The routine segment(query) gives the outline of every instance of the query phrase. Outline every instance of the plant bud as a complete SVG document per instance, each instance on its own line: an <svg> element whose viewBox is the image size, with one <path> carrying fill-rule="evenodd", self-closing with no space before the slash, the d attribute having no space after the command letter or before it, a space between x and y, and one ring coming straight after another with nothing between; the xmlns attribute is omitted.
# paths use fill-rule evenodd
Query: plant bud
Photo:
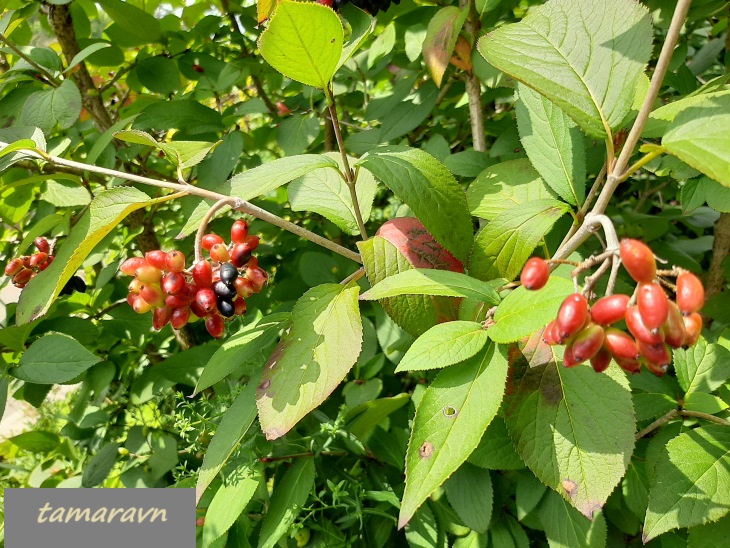
<svg viewBox="0 0 730 548"><path fill-rule="evenodd" d="M641 340L645 343L650 344L658 344L664 341L664 332L661 330L654 332L649 329L644 323L637 305L631 307L627 310L625 320L630 333L635 337L637 341Z"/></svg>
<svg viewBox="0 0 730 548"><path fill-rule="evenodd" d="M224 334L225 326L224 322L221 316L217 314L213 314L206 319L205 324L207 331L215 338L220 338Z"/></svg>
<svg viewBox="0 0 730 548"><path fill-rule="evenodd" d="M528 290L539 290L547 284L550 272L547 262L541 258L537 257L533 257L528 260L523 269L520 278L521 284Z"/></svg>
<svg viewBox="0 0 730 548"><path fill-rule="evenodd" d="M213 274L211 265L207 260L203 259L195 263L192 273L194 284L201 288L207 288L211 286L213 281Z"/></svg>
<svg viewBox="0 0 730 548"><path fill-rule="evenodd" d="M638 347L636 341L628 334L616 328L606 328L604 334L604 347L618 360L618 358L625 360L634 360L638 359L639 353Z"/></svg>
<svg viewBox="0 0 730 548"><path fill-rule="evenodd" d="M637 302L640 315L644 325L652 331L656 333L666 321L668 316L668 300L666 295L660 285L655 283L640 284L638 293Z"/></svg>
<svg viewBox="0 0 730 548"><path fill-rule="evenodd" d="M566 340L576 333L587 323L589 316L588 302L582 295L575 293L567 297L563 302L557 316L556 320L557 333L562 341Z"/></svg>
<svg viewBox="0 0 730 548"><path fill-rule="evenodd" d="M145 257L146 261L151 265L160 270L164 270L166 267L167 257L167 253L161 250L156 250L145 253Z"/></svg>
<svg viewBox="0 0 730 548"><path fill-rule="evenodd" d="M216 244L223 244L224 242L223 238L216 234L210 233L209 234L205 234L202 238L201 244L202 248L208 251Z"/></svg>
<svg viewBox="0 0 730 548"><path fill-rule="evenodd" d="M140 257L134 257L124 261L120 266L120 271L124 274L128 276L134 276L137 269L148 264L145 259Z"/></svg>
<svg viewBox="0 0 730 548"><path fill-rule="evenodd" d="M243 243L246 239L248 235L249 225L245 220L240 219L234 222L231 228L231 241L234 243Z"/></svg>
<svg viewBox="0 0 730 548"><path fill-rule="evenodd" d="M656 262L651 249L642 242L634 239L623 239L620 244L620 256L624 266L632 278L639 283L652 283L656 276Z"/></svg>
<svg viewBox="0 0 730 548"><path fill-rule="evenodd" d="M701 334L703 322L701 316L696 312L684 317L683 318L686 331L686 337L683 346L690 347L696 343Z"/></svg>
<svg viewBox="0 0 730 548"><path fill-rule="evenodd" d="M602 347L590 360L591 365L596 372L599 373L603 372L609 367L611 360L611 355L609 351Z"/></svg>
<svg viewBox="0 0 730 548"><path fill-rule="evenodd" d="M665 337L665 341L671 348L678 348L682 346L686 337L686 330L682 316L675 302L669 301L669 311L667 320L662 328Z"/></svg>
<svg viewBox="0 0 730 548"><path fill-rule="evenodd" d="M617 322L623 320L626 314L628 303L630 299L629 295L618 294L607 296L600 299L591 307L591 316L594 322L600 325L606 326Z"/></svg>
<svg viewBox="0 0 730 548"><path fill-rule="evenodd" d="M679 309L684 315L689 315L700 310L704 304L704 288L700 280L694 274L688 273L682 273L677 278L676 283L677 287L676 302Z"/></svg>
<svg viewBox="0 0 730 548"><path fill-rule="evenodd" d="M604 330L602 326L594 324L590 324L575 335L571 345L573 354L575 358L578 362L582 362L591 359L602 347L604 340Z"/></svg>

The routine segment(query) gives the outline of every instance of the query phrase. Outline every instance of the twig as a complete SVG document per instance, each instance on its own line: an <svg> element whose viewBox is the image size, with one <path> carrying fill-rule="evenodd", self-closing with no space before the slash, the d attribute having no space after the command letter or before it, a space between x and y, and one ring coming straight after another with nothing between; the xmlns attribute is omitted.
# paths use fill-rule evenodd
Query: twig
<svg viewBox="0 0 730 548"><path fill-rule="evenodd" d="M639 441L638 440L670 421L679 415L679 410L675 408L670 411L663 416L653 422L635 435L635 440Z"/></svg>
<svg viewBox="0 0 730 548"><path fill-rule="evenodd" d="M712 257L707 274L705 285L706 289L705 293L707 301L724 289L725 280L723 264L730 251L730 213L722 213L715 225Z"/></svg>
<svg viewBox="0 0 730 548"><path fill-rule="evenodd" d="M353 281L357 281L365 275L365 271L364 268L360 268L340 282L341 285L347 285Z"/></svg>
<svg viewBox="0 0 730 548"><path fill-rule="evenodd" d="M194 246L194 259L196 263L202 259L201 246L203 237L209 223L215 214L225 205L234 205L235 199L230 197L222 198L213 204L207 212L201 221L197 231Z"/></svg>
<svg viewBox="0 0 730 548"><path fill-rule="evenodd" d="M0 40L12 50L16 55L24 60L41 74L48 82L48 83L54 87L60 87L60 81L52 75L45 69L36 63L32 58L25 54L16 46L11 42L7 38L3 33L0 33Z"/></svg>
<svg viewBox="0 0 730 548"><path fill-rule="evenodd" d="M694 418L698 418L721 425L726 426L730 426L730 421L705 413L701 412L686 410L681 410L679 413L681 416Z"/></svg>
<svg viewBox="0 0 730 548"><path fill-rule="evenodd" d="M477 76L472 71L464 73L469 109L473 149L480 152L486 152L486 137L484 125L484 118L481 101L481 83ZM468 14L465 23L465 30L470 36L470 40L473 44L476 39L476 35L480 27L480 21L477 15L474 0L459 0L459 6L461 10L467 10Z"/></svg>

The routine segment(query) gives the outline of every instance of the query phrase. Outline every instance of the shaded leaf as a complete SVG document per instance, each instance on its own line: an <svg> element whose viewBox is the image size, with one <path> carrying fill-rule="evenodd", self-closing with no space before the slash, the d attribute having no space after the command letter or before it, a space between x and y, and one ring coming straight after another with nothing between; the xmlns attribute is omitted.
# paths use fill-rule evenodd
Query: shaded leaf
<svg viewBox="0 0 730 548"><path fill-rule="evenodd" d="M467 321L454 321L436 325L424 333L414 342L401 360L395 372L436 369L446 367L463 361L471 357L484 347L488 339L487 333L480 323Z"/></svg>
<svg viewBox="0 0 730 548"><path fill-rule="evenodd" d="M40 384L55 384L67 382L74 379L91 367L102 360L90 352L73 338L67 335L56 333L50 333L36 340L21 357L18 367L12 369L10 373L15 377L28 382Z"/></svg>

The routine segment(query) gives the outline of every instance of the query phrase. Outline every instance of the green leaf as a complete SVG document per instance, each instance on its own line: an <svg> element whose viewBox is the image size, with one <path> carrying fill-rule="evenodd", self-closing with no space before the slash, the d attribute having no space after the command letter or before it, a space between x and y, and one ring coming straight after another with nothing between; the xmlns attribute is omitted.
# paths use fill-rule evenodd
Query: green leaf
<svg viewBox="0 0 730 548"><path fill-rule="evenodd" d="M505 423L502 418L497 417L490 424L484 433L480 442L476 449L470 455L468 461L473 464L481 468L495 470L515 470L524 469L525 465L515 450L511 440Z"/></svg>
<svg viewBox="0 0 730 548"><path fill-rule="evenodd" d="M205 454L196 485L196 505L198 504L206 489L215 478L233 453L244 436L248 431L256 416L255 393L257 387L255 382L249 382L223 416Z"/></svg>
<svg viewBox="0 0 730 548"><path fill-rule="evenodd" d="M332 9L319 4L294 2L289 0L280 1L267 29L262 33L259 43L261 54L270 65L284 75L301 83L322 89L326 89L339 64L343 50L344 32L339 18Z"/></svg>
<svg viewBox="0 0 730 548"><path fill-rule="evenodd" d="M706 105L712 105L716 99L725 96L730 96L730 90L725 90L716 92L695 95L686 97L663 106L651 112L644 129L642 133L642 137L649 138L655 138L662 137L665 133L678 114L691 107L702 107Z"/></svg>
<svg viewBox="0 0 730 548"><path fill-rule="evenodd" d="M220 486L207 509L204 522L202 543L203 547L208 547L231 528L250 501L261 482L261 473L256 470L244 465L237 468L231 473L224 484Z"/></svg>
<svg viewBox="0 0 730 548"><path fill-rule="evenodd" d="M321 215L333 222L344 231L352 235L360 234L349 189L342 177L336 170L329 167L314 170L292 181L288 187L288 195L291 207L295 211L312 211ZM369 219L373 201L377 190L377 183L371 173L362 169L358 174L356 189L361 215L365 222ZM330 152L323 155L336 162L341 171L345 170L339 153ZM350 157L349 162L354 164L354 159Z"/></svg>
<svg viewBox="0 0 730 548"><path fill-rule="evenodd" d="M468 258L473 235L471 225L471 221L464 192L446 167L429 154L421 150L404 147L385 147L369 153L357 163L371 172L409 206L436 240L463 262Z"/></svg>
<svg viewBox="0 0 730 548"><path fill-rule="evenodd" d="M344 45L342 53L338 64L338 68L345 64L350 58L362 45L371 34L374 29L375 18L371 16L366 12L352 4L348 3L339 7L339 12L344 17L351 28L351 34L348 42Z"/></svg>
<svg viewBox="0 0 730 548"><path fill-rule="evenodd" d="M453 321L436 325L427 331L414 342L401 360L394 372L437 369L459 363L473 356L484 347L488 339L487 333L480 323L467 321Z"/></svg>
<svg viewBox="0 0 730 548"><path fill-rule="evenodd" d="M467 200L470 211L474 215L491 221L505 211L511 211L516 205L520 205L538 200L554 198L555 197L528 159L517 159L497 164L486 169L472 182L466 192Z"/></svg>
<svg viewBox="0 0 730 548"><path fill-rule="evenodd" d="M590 135L605 139L609 130L618 127L630 110L638 82L652 51L652 28L648 10L637 2L629 0L589 0L578 3L571 0L551 0L545 4L535 7L520 22L500 27L479 40L478 50L490 64L531 87L558 105Z"/></svg>
<svg viewBox="0 0 730 548"><path fill-rule="evenodd" d="M510 281L518 275L540 241L549 231L557 220L571 208L566 204L552 199L543 199L530 202L517 206L499 215L477 234L475 239L468 270L473 277L481 279L492 279L500 276Z"/></svg>
<svg viewBox="0 0 730 548"><path fill-rule="evenodd" d="M160 22L155 17L136 6L128 2L117 0L100 0L99 3L112 20L122 28L124 32L129 34L143 44L160 41L162 34Z"/></svg>
<svg viewBox="0 0 730 548"><path fill-rule="evenodd" d="M82 487L89 488L100 484L106 479L114 466L118 453L119 445L115 443L109 443L100 449L91 459L83 470L82 481Z"/></svg>
<svg viewBox="0 0 730 548"><path fill-rule="evenodd" d="M432 112L438 99L439 91L434 83L428 82L420 86L397 105L382 121L379 138L379 142L389 142L412 131L425 121Z"/></svg>
<svg viewBox="0 0 730 548"><path fill-rule="evenodd" d="M430 494L434 491L461 466L478 444L484 431L497 413L503 397L508 365L505 348L490 344L475 356L465 362L459 367L452 367L441 371L426 391L417 408L406 460L406 485L399 517L399 529L404 526Z"/></svg>
<svg viewBox="0 0 730 548"><path fill-rule="evenodd" d="M520 474L517 480L515 495L515 502L517 513L517 518L521 520L532 512L537 506L542 499L546 491L546 486L543 484L528 470Z"/></svg>
<svg viewBox="0 0 730 548"><path fill-rule="evenodd" d="M180 72L177 63L173 59L162 56L154 56L143 60L136 66L134 70L137 77L142 84L150 91L164 95L168 95L178 90L181 86Z"/></svg>
<svg viewBox="0 0 730 548"><path fill-rule="evenodd" d="M495 306L500 300L497 290L506 283L505 280L500 279L483 282L462 273L443 270L418 268L404 271L388 277L376 284L369 290L360 296L360 300L375 300L407 294L412 295L429 295L473 298Z"/></svg>
<svg viewBox="0 0 730 548"><path fill-rule="evenodd" d="M79 182L72 182L62 179L57 180L50 179L45 182L45 188L40 194L38 198L57 207L75 207L88 205L91 201L92 197L88 190Z"/></svg>
<svg viewBox="0 0 730 548"><path fill-rule="evenodd" d="M36 92L30 95L23 106L19 125L36 126L48 133L58 123L63 130L69 128L77 121L82 109L82 98L74 82L69 79L65 79L58 88Z"/></svg>
<svg viewBox="0 0 730 548"><path fill-rule="evenodd" d="M289 315L285 313L271 315L254 324L245 325L242 329L223 342L207 363L195 386L194 395L223 379L275 340L284 322L288 321Z"/></svg>
<svg viewBox="0 0 730 548"><path fill-rule="evenodd" d="M318 118L311 114L306 115L298 114L293 114L284 119L279 125L278 130L277 143L284 152L285 156L291 156L303 153L316 139L319 135L320 131L320 122Z"/></svg>
<svg viewBox="0 0 730 548"><path fill-rule="evenodd" d="M728 408L728 404L717 396L707 393L694 391L687 394L683 401L683 408L687 410L709 414L716 414Z"/></svg>
<svg viewBox="0 0 730 548"><path fill-rule="evenodd" d="M368 50L367 62L366 65L368 69L372 68L375 64L391 53L395 45L396 39L396 31L395 24L391 22L383 30L372 42Z"/></svg>
<svg viewBox="0 0 730 548"><path fill-rule="evenodd" d="M634 446L635 422L628 383L623 372L614 364L604 373L598 376L588 364L566 370L550 351L547 363L529 363L521 359L514 366L514 379L519 379L517 387L506 401L506 422L516 449L526 464L541 481L559 493L584 515L590 518L601 508L626 471Z"/></svg>
<svg viewBox="0 0 730 548"><path fill-rule="evenodd" d="M349 410L346 416L346 429L355 436L362 439L373 429L386 418L391 414L405 405L410 401L410 394L402 393L398 395L388 398L381 398L363 403Z"/></svg>
<svg viewBox="0 0 730 548"><path fill-rule="evenodd" d="M599 513L593 521L588 520L573 508L568 505L560 496L553 492L549 492L543 500L539 510L539 519L544 528L550 548L605 548L607 531L606 524L603 514Z"/></svg>
<svg viewBox="0 0 730 548"><path fill-rule="evenodd" d="M259 548L273 548L284 534L289 530L307 499L310 492L314 485L315 472L314 459L310 458L303 458L295 461L293 465L286 472L279 483L274 485L274 491L266 514L263 520L259 540Z"/></svg>
<svg viewBox="0 0 730 548"><path fill-rule="evenodd" d="M727 187L730 187L730 136L727 130L730 124L730 95L723 95L685 109L677 115L662 139L662 146L670 153L676 156L689 165Z"/></svg>
<svg viewBox="0 0 730 548"><path fill-rule="evenodd" d="M18 367L11 370L11 374L15 377L28 382L40 384L56 384L71 381L91 367L102 360L90 352L73 338L67 335L55 333L50 333L36 340L21 357Z"/></svg>
<svg viewBox="0 0 730 548"><path fill-rule="evenodd" d="M21 293L16 314L16 325L27 323L45 314L53 301L66 283L75 273L97 244L123 220L130 213L153 202L146 194L132 187L118 187L101 193L95 197L88 209L76 223L56 254L56 258L50 266L32 279Z"/></svg>
<svg viewBox="0 0 730 548"><path fill-rule="evenodd" d="M323 284L308 291L298 300L292 311L292 325L290 330L283 338L267 363L257 394L257 402L261 427L267 439L276 439L284 435L307 414L325 400L347 374L359 356L362 344L362 323L357 300L359 286L346 287L340 284Z"/></svg>
<svg viewBox="0 0 730 548"><path fill-rule="evenodd" d="M84 48L78 53L72 59L68 66L63 72L67 73L83 61L88 57L96 52L106 48L111 47L111 44L104 42L97 42L99 43L94 43Z"/></svg>
<svg viewBox="0 0 730 548"><path fill-rule="evenodd" d="M189 134L195 134L213 132L223 130L224 126L221 114L203 105L197 101L189 99L163 101L153 103L143 109L133 124L133 128L144 130L148 129L157 131L174 128L184 130Z"/></svg>
<svg viewBox="0 0 730 548"><path fill-rule="evenodd" d="M710 425L683 433L668 442L656 465L655 479L651 485L649 495L649 504L644 524L643 539L645 543L667 531L680 527L691 527L717 520L727 514L730 507L730 430L726 426Z"/></svg>
<svg viewBox="0 0 730 548"><path fill-rule="evenodd" d="M9 387L9 383L10 379L4 372L0 376L0 421L2 420L6 407Z"/></svg>
<svg viewBox="0 0 730 548"><path fill-rule="evenodd" d="M463 10L455 6L447 6L439 10L429 21L427 32L422 48L425 64L434 82L440 87L443 76L448 66L461 29L468 14L468 10Z"/></svg>
<svg viewBox="0 0 730 548"><path fill-rule="evenodd" d="M518 97L516 104L516 115L521 141L530 160L547 184L564 200L575 206L580 206L585 198L585 181L586 177L585 150L582 133L576 125L559 107L524 84L518 83L517 87Z"/></svg>
<svg viewBox="0 0 730 548"><path fill-rule="evenodd" d="M715 391L727 381L730 376L730 350L716 343L709 343L702 337L691 348L674 350L674 365L679 383L686 394L693 392L701 392L710 393Z"/></svg>
<svg viewBox="0 0 730 548"><path fill-rule="evenodd" d="M9 438L10 442L24 450L36 453L47 453L57 448L61 443L61 438L57 434L50 432L38 430L25 432L13 437Z"/></svg>
<svg viewBox="0 0 730 548"><path fill-rule="evenodd" d="M489 472L466 462L449 478L445 485L446 493L450 504L464 524L471 529L484 534L488 529L492 515L493 491L492 484Z"/></svg>
<svg viewBox="0 0 730 548"><path fill-rule="evenodd" d="M688 532L688 548L725 548L730 537L730 516L727 516L715 522L702 526L690 528Z"/></svg>

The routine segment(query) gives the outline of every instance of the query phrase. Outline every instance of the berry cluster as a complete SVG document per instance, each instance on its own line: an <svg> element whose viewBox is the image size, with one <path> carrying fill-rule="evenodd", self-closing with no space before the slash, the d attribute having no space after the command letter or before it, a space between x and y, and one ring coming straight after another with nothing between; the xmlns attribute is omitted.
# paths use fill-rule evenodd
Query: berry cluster
<svg viewBox="0 0 730 548"><path fill-rule="evenodd" d="M579 293L569 295L563 302L555 319L546 326L543 341L550 345L561 344L566 345L563 362L566 367L572 367L589 360L595 371L604 372L613 358L621 368L630 373L640 372L642 364L653 373L660 376L666 372L672 359L671 348L690 347L698 341L702 327L702 319L698 312L704 302L704 289L700 280L693 274L683 271L678 273L676 281L676 302L669 300L662 287L657 281L656 261L650 248L641 242L633 239L624 239L620 245L619 253L623 264L629 274L638 284L633 297L621 294L602 297L590 307L587 298ZM550 268L543 259L532 257L522 271L521 280L526 289L537 290L547 283ZM627 330L617 327L618 322L624 322Z"/></svg>
<svg viewBox="0 0 730 548"><path fill-rule="evenodd" d="M265 271L258 266L258 260L251 254L259 246L259 237L248 235L248 223L241 219L233 224L231 231L231 244L227 247L222 238L213 233L202 236L201 247L209 252L210 260L202 259L186 270L184 254L178 250L167 252L156 250L146 253L144 257L135 257L127 260L119 267L123 273L135 277L129 286L128 302L136 312L141 314L153 310L153 328L159 330L169 323L175 329L179 329L188 323L199 318L204 318L206 328L213 337L220 338L225 331L224 318L245 314L247 306L245 299L261 291L268 277Z"/></svg>
<svg viewBox="0 0 730 548"><path fill-rule="evenodd" d="M44 270L52 263L54 256L50 254L50 245L46 238L42 237L38 237L34 242L38 252L29 256L23 256L10 260L5 267L4 271L6 275L12 277L12 283L19 288L24 288L27 283L39 272Z"/></svg>

